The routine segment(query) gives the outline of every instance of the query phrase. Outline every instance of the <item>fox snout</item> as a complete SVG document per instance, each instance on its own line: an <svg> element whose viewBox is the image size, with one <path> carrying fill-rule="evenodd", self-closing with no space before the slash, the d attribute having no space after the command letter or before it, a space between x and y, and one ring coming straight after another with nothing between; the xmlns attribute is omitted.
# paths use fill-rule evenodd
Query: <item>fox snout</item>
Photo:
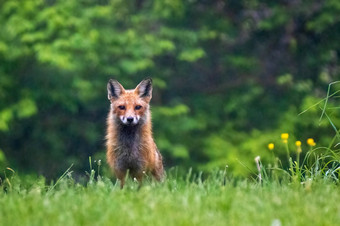
<svg viewBox="0 0 340 226"><path fill-rule="evenodd" d="M120 118L121 122L125 125L137 125L139 121L140 117L138 116L127 116L129 117L124 116L120 116Z"/></svg>

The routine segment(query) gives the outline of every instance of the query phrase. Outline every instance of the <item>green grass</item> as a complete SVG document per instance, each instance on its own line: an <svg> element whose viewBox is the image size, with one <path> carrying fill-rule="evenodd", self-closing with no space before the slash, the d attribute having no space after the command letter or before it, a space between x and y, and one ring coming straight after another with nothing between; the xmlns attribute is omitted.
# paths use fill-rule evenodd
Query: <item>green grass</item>
<svg viewBox="0 0 340 226"><path fill-rule="evenodd" d="M86 185L76 184L68 173L54 186L46 186L45 180L42 178L27 182L15 177L3 182L0 193L0 225L128 225L281 225L321 225L337 225L340 221L340 198L339 185L334 181L327 179L307 180L301 184L297 184L285 182L281 183L267 181L261 184L251 180L236 180L225 177L225 172L218 172L212 173L203 180L198 176L179 177L173 172L168 172L168 177L165 182L159 184L147 180L139 190L137 184L130 179L123 190L119 190L119 184L113 183L106 177L97 181L90 180Z"/></svg>
<svg viewBox="0 0 340 226"><path fill-rule="evenodd" d="M217 171L206 174L192 174L191 169L187 175L179 176L177 169L168 170L167 177L163 183L156 183L146 176L142 188L130 178L122 191L118 183L107 178L96 175L95 169L101 173L101 161L96 162L89 158L90 168L87 178L83 183L77 183L72 176L71 167L54 183L47 184L44 178L34 178L18 177L12 169L7 170L4 179L0 180L0 225L92 225L213 225L338 225L340 221L340 196L339 187L340 155L339 150L332 150L328 148L310 148L301 162L298 154L293 160L287 145L287 167L283 167L280 160L273 154L273 161L263 165L259 156L255 158L257 172L250 172L253 178L236 179L227 173L227 168L223 171Z"/></svg>

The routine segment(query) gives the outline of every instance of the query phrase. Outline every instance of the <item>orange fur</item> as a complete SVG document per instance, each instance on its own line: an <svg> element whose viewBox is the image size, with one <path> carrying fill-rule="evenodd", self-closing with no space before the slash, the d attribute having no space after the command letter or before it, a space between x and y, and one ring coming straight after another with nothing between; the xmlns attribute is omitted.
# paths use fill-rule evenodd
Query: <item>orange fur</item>
<svg viewBox="0 0 340 226"><path fill-rule="evenodd" d="M109 99L111 103L111 108L107 118L107 136L106 134L107 162L121 183L121 187L124 187L126 173L129 169L132 177L135 177L141 184L144 172L151 172L155 179L160 180L163 176L163 170L162 157L153 139L150 109L149 105L152 89L151 80L144 80L133 90L126 90L116 81L110 79L108 86ZM140 119L136 125L126 125L122 122L121 117L131 117L129 116ZM130 132L124 137L127 137L122 144L122 137L125 130L133 131L134 136L131 135L131 140L129 140ZM133 154L139 157L136 159L128 156ZM124 106L124 109L120 109L119 106ZM141 107L140 109L136 109L137 105Z"/></svg>

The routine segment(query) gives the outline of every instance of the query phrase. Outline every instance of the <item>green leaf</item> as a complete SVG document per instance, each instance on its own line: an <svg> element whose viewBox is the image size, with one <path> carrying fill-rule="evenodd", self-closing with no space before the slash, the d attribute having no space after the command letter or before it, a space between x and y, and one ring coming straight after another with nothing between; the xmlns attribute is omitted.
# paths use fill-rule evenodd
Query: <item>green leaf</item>
<svg viewBox="0 0 340 226"><path fill-rule="evenodd" d="M37 113L37 107L34 101L30 99L23 99L16 105L16 109L18 117L21 118L27 118Z"/></svg>
<svg viewBox="0 0 340 226"><path fill-rule="evenodd" d="M205 56L205 52L204 50L200 48L195 48L197 49L192 49L186 50L181 52L178 58L179 58L179 60L191 62L197 61L199 59L203 58Z"/></svg>

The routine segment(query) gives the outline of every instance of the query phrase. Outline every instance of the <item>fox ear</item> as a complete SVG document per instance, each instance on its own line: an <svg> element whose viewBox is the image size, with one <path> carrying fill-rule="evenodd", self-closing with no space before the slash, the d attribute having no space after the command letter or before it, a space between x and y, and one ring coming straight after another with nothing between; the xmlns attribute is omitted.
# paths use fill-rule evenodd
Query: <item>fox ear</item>
<svg viewBox="0 0 340 226"><path fill-rule="evenodd" d="M125 90L121 84L116 80L110 79L107 85L108 97L109 101L110 100L113 98L118 98L121 94L125 92Z"/></svg>
<svg viewBox="0 0 340 226"><path fill-rule="evenodd" d="M151 99L152 95L152 80L151 78L147 78L140 82L135 89L135 91L139 96L143 98L143 97L147 97Z"/></svg>

